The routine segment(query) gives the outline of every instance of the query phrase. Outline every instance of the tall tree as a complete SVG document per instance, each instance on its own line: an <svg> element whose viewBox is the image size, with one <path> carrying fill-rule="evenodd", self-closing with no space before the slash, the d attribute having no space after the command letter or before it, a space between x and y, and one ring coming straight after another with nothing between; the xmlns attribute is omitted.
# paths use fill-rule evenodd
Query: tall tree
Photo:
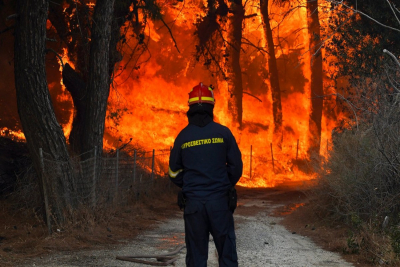
<svg viewBox="0 0 400 267"><path fill-rule="evenodd" d="M113 15L114 0L97 0L94 11L91 35L89 66L88 78L85 95L86 100L84 111L84 115L81 126L80 137L80 144L81 152L91 151L96 146L101 149L103 148L103 140L107 103L110 87L109 58L111 35L111 27Z"/></svg>
<svg viewBox="0 0 400 267"><path fill-rule="evenodd" d="M73 203L72 202L68 192L74 192L73 175L65 138L61 127L56 119L49 93L45 68L46 32L46 25L49 0L19 0L16 6L17 16L15 27L15 41L14 50L15 60L14 64L15 68L15 82L19 114L29 150L36 170L39 175L42 173L39 152L40 148L51 155L54 160L67 163L60 165L63 170L54 173L47 185L49 190L55 189L49 193L59 197L53 206L58 207L56 215L62 220L63 210ZM43 184L39 187L43 190Z"/></svg>
<svg viewBox="0 0 400 267"><path fill-rule="evenodd" d="M66 46L70 60L76 68L74 70L68 63L63 67L63 80L74 101L75 113L72 132L70 136L70 142L73 153L80 154L82 159L93 156L88 153L84 154L96 147L101 151L103 147L103 138L107 105L111 79L114 72L114 65L122 59L119 45L125 43L128 25L125 29L125 35L121 34L121 28L127 21L133 26L134 34L130 33L129 37L135 36L138 44L143 44L145 23L147 19L155 20L162 19L160 9L154 0L141 1L125 0L97 0L93 9L88 0L56 0L52 1L44 0L21 0L16 4L17 10L17 20L15 30L15 80L17 91L18 107L23 129L37 173L42 174L39 153L39 148L50 155L57 163L57 171L48 176L49 189L55 198L50 205L57 208L56 212L61 220L65 211L75 207L76 196L70 196L77 193L75 187L72 166L67 148L67 144L61 127L56 119L49 94L45 68L45 53L54 50L46 48L47 33L56 33L59 38ZM51 21L51 28L47 29L48 23L47 18ZM84 174L82 179L87 178ZM51 6L49 10L49 1Z"/></svg>
<svg viewBox="0 0 400 267"><path fill-rule="evenodd" d="M255 16L255 14L245 16L245 8L241 0L231 0L227 2L223 0L208 0L207 16L201 18L196 24L196 34L199 39L199 43L196 47L196 60L204 59L204 63L210 71L219 75L227 81L229 98L228 101L228 109L233 124L241 129L243 122L243 107L242 103L243 95L243 88L241 64L240 60L241 56L243 23L245 19Z"/></svg>
<svg viewBox="0 0 400 267"><path fill-rule="evenodd" d="M63 81L67 89L71 94L74 104L74 118L69 140L72 151L77 154L91 156L85 152L97 147L101 150L102 146L106 112L110 83L115 64L123 58L117 48L118 43L123 39L120 29L132 12L128 8L132 4L132 0L116 0L109 2L97 1L92 19L90 16L89 8L84 1L75 2L68 0L59 0L58 5L52 5L49 14L49 18L56 30L59 37L67 47L70 60L74 63L75 70L67 63L63 70ZM64 2L68 5L67 9L62 6Z"/></svg>
<svg viewBox="0 0 400 267"><path fill-rule="evenodd" d="M279 82L279 75L275 53L275 48L269 14L269 0L260 0L260 6L263 23L263 27L265 35L267 40L268 52L268 65L271 88L273 107L274 129L274 140L276 144L280 145L282 140L282 115L281 92Z"/></svg>
<svg viewBox="0 0 400 267"><path fill-rule="evenodd" d="M15 28L15 81L17 92L18 109L23 129L34 164L38 174L42 174L39 147L56 161L61 163L57 165L58 170L48 176L47 187L54 198L50 204L55 209L58 219L62 220L65 211L75 206L74 198L70 195L76 192L72 168L63 131L56 119L49 94L45 68L46 40L49 0L30 0L26 1L18 1L16 6L17 16ZM78 152L91 150L96 146L102 150L106 110L109 91L111 70L117 59L115 55L117 41L113 43L114 47L110 49L111 38L119 39L119 34L112 34L111 29L113 17L119 13L114 13L114 0L97 0L92 18L74 26L79 29L83 47L77 46L69 36L71 32L55 21L59 37L72 40L69 48L77 50L75 61L81 70L79 74L70 67L65 68L72 79L66 81L74 91L73 97L80 100L85 99L80 104L82 114L80 123ZM86 28L79 28L86 23L90 26L90 35L84 32ZM129 5L122 6L129 10ZM76 4L71 0L69 4ZM116 27L121 27L117 22ZM80 61L79 54L83 57Z"/></svg>
<svg viewBox="0 0 400 267"><path fill-rule="evenodd" d="M321 139L321 123L323 107L323 72L321 46L321 34L319 18L318 4L318 0L314 1L307 1L307 16L309 40L309 48L311 55L311 63L310 61L311 71L311 111L309 121L309 125L310 137L308 154L319 154Z"/></svg>
<svg viewBox="0 0 400 267"><path fill-rule="evenodd" d="M63 81L67 89L71 94L74 104L74 118L69 139L71 149L75 154L82 155L83 159L91 154L84 153L91 150L96 146L102 150L102 145L107 103L110 83L114 73L114 67L116 63L122 60L121 48L129 38L135 38L137 50L147 50L144 40L145 36L144 30L148 19L155 20L163 20L161 16L161 10L154 0L143 1L123 0L115 0L104 4L100 1L96 2L93 17L86 0L73 1L69 0L57 0L50 8L49 19L56 30L58 36L67 48L69 58L75 67L73 68L67 63L63 70ZM100 85L107 82L108 86ZM120 30L124 27L124 33ZM127 31L128 27L133 31ZM116 5L111 5L114 1Z"/></svg>
<svg viewBox="0 0 400 267"><path fill-rule="evenodd" d="M232 117L233 122L238 124L239 128L242 128L243 108L242 104L243 94L242 73L240 64L240 60L242 39L243 21L245 17L245 10L241 0L230 0L230 11L232 14L229 19L228 40L227 53L230 57L226 57L227 61L226 63L228 87L230 98L228 104L228 109Z"/></svg>

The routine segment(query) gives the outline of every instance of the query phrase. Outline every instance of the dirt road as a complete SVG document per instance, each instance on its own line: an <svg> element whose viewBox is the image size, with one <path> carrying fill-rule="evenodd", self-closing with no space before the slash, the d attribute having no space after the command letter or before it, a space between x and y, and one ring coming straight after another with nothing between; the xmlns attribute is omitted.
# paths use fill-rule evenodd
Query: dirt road
<svg viewBox="0 0 400 267"><path fill-rule="evenodd" d="M283 192L277 190L257 191L257 192L248 191L240 192L239 206L234 215L235 219L239 265L243 267L292 266L304 267L313 266L337 266L344 267L353 265L345 261L337 254L323 250L314 244L310 239L288 231L279 224L282 218L270 215L285 204L269 200L272 196ZM158 226L152 230L146 231L141 234L133 241L103 250L58 253L53 255L35 259L24 266L63 266L67 267L76 266L133 266L149 266L142 264L116 260L116 256L148 255L163 254L173 250L184 243L184 231L182 213L177 213L174 217L164 222L160 222ZM208 267L218 267L216 252L212 241L210 241ZM180 258L175 262L175 266L185 266L185 248L177 254Z"/></svg>

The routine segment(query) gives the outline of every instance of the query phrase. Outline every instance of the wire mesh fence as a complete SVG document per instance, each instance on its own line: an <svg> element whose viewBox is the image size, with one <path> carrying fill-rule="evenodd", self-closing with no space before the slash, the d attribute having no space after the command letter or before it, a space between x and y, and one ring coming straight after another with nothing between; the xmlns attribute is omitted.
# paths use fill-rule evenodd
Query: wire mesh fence
<svg viewBox="0 0 400 267"><path fill-rule="evenodd" d="M42 169L41 184L44 195L48 225L50 220L59 221L64 215L65 211L72 211L82 206L94 209L102 207L125 204L134 198L138 199L141 195L145 194L154 187L155 183L160 180L168 181L168 163L170 148L166 149L148 151L131 148L127 148L103 155L96 148L68 161L57 161L49 154L44 151L40 151ZM301 158L299 151L305 151L305 146L301 141L288 148L274 151L272 144L262 149L251 146L248 151L242 151L242 158L244 165L243 178L249 180L258 179L268 171L279 172L287 171L288 161L293 161ZM171 183L167 182L168 187L171 188Z"/></svg>
<svg viewBox="0 0 400 267"><path fill-rule="evenodd" d="M99 207L103 208L109 206L125 204L133 198L139 198L140 195L148 193L160 179L167 180L168 167L169 149L146 151L133 149L132 151L121 151L117 150L113 153L105 155L100 155L96 148L91 151L86 152L84 157L80 156L73 158L69 161L60 161L54 160L50 154L40 150L41 162L41 183L44 194L47 222L50 226L51 221L58 222L64 218L66 212L70 212L80 207L95 209ZM169 188L171 183L166 183ZM85 161L80 159L85 157Z"/></svg>
<svg viewBox="0 0 400 267"><path fill-rule="evenodd" d="M279 148L271 143L268 145L259 146L253 145L244 150L242 148L243 172L243 176L250 179L262 176L268 169L270 173L283 173L291 171L291 166L296 165L298 166L306 163L309 159L309 155L307 149L308 145L305 141L297 140L297 142L287 143L283 146ZM320 156L327 156L329 153L329 149L331 145L328 140L324 140L321 144ZM308 171L303 167L302 167L304 172Z"/></svg>

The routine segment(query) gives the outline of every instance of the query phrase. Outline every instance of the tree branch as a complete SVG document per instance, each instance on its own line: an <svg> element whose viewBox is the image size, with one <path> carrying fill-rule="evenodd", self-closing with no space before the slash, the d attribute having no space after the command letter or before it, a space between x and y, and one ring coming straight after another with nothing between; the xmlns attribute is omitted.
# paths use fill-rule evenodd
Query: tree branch
<svg viewBox="0 0 400 267"><path fill-rule="evenodd" d="M256 16L258 15L255 13L250 15L244 16L244 19L248 19Z"/></svg>
<svg viewBox="0 0 400 267"><path fill-rule="evenodd" d="M61 63L62 67L63 68L64 68L64 64L62 58L56 51L51 48L47 48L45 51L46 53L48 52L52 52L57 56Z"/></svg>
<svg viewBox="0 0 400 267"><path fill-rule="evenodd" d="M327 2L330 2L334 4L341 5L350 10L363 16L364 16L369 19L381 26L385 28L387 28L395 31L400 32L400 29L395 28L384 24L373 18L365 13L362 12L356 9L351 8L351 7L344 4L343 5L343 1L340 1L339 3L336 1L331 0L327 0Z"/></svg>
<svg viewBox="0 0 400 267"><path fill-rule="evenodd" d="M242 42L242 44L246 44L253 47L259 51L267 54L269 53L262 48L252 43L251 41L244 37L241 38L247 42Z"/></svg>
<svg viewBox="0 0 400 267"><path fill-rule="evenodd" d="M246 94L251 96L255 98L259 101L261 102L263 101L259 98L247 92L243 92L243 94Z"/></svg>
<svg viewBox="0 0 400 267"><path fill-rule="evenodd" d="M217 66L222 75L225 81L227 78L224 71L223 70L219 64L219 63L215 58L214 56L208 48L206 45L205 47L213 60Z"/></svg>
<svg viewBox="0 0 400 267"><path fill-rule="evenodd" d="M163 19L162 16L160 19L168 30L173 41L178 52L179 54L180 52L180 51L177 45L176 41L173 36L171 29L169 27Z"/></svg>
<svg viewBox="0 0 400 267"><path fill-rule="evenodd" d="M389 1L390 0L386 0L390 7L393 13L399 24L400 24L400 21L397 15L396 14L396 13L392 5Z"/></svg>
<svg viewBox="0 0 400 267"><path fill-rule="evenodd" d="M385 53L389 55L389 56L393 58L393 59L397 64L400 68L400 63L396 57L389 51L385 49L384 48L383 53Z"/></svg>

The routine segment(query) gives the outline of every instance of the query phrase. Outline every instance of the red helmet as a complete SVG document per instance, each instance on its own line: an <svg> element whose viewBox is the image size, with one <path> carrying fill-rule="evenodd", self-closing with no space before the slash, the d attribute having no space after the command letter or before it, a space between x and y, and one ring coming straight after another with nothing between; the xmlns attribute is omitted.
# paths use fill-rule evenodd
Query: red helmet
<svg viewBox="0 0 400 267"><path fill-rule="evenodd" d="M189 99L188 104L191 105L197 103L208 103L214 105L215 101L213 92L213 88L210 84L209 88L202 83L200 83L194 87L193 88L189 94Z"/></svg>

